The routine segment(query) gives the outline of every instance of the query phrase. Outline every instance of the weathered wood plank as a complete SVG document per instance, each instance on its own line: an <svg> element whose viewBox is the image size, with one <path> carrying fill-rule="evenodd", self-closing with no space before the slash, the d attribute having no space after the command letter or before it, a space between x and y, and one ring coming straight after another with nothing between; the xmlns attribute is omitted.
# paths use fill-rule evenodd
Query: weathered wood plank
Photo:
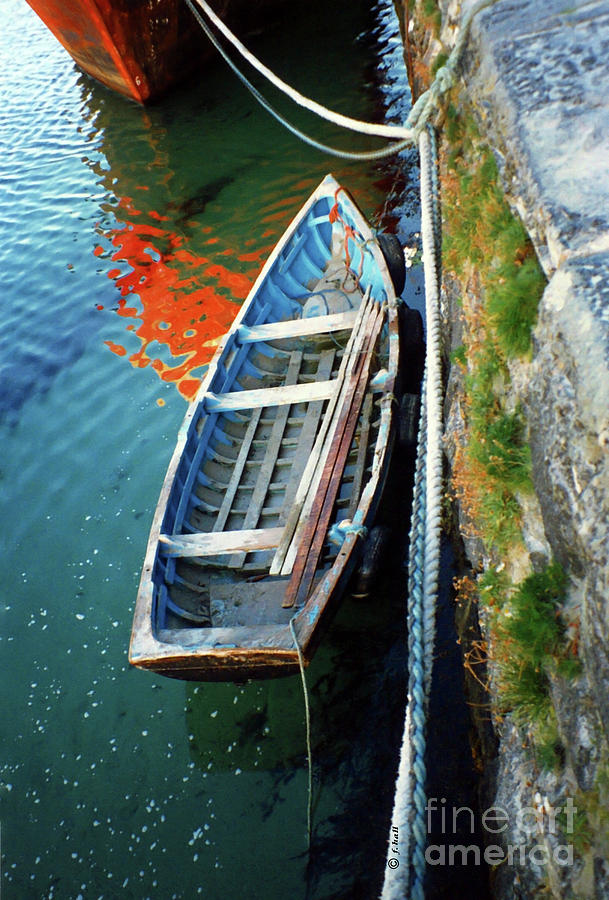
<svg viewBox="0 0 609 900"><path fill-rule="evenodd" d="M356 364L347 385L350 401L343 405L331 450L327 457L315 498L311 514L308 518L298 548L298 552L283 604L286 608L305 602L310 589L329 525L335 500L339 489L345 463L355 431L368 381L371 360L384 317L382 309L378 306L374 311L371 323Z"/></svg>
<svg viewBox="0 0 609 900"><path fill-rule="evenodd" d="M246 463L262 411L262 408L253 409L252 415L245 434L229 483L224 494L223 500L215 522L213 528L213 532L220 532L224 527L228 518Z"/></svg>
<svg viewBox="0 0 609 900"><path fill-rule="evenodd" d="M274 340L328 333L341 330L352 330L357 317L357 310L350 310L346 312L301 319L291 321L275 322L251 327L241 326L237 332L238 341L243 344L253 342Z"/></svg>
<svg viewBox="0 0 609 900"><path fill-rule="evenodd" d="M271 565L270 574L290 574L295 558L297 546L318 485L325 458L330 451L340 409L348 397L345 391L345 379L349 377L355 365L358 354L357 349L365 338L367 325L374 306L368 290L360 307L357 321L344 353L337 379L337 389L329 403L320 429L300 481L286 525L285 532Z"/></svg>
<svg viewBox="0 0 609 900"><path fill-rule="evenodd" d="M338 430L342 412L346 404L350 404L352 395L351 379L354 370L361 356L362 342L365 342L371 319L374 313L374 306L371 301L367 309L366 315L361 324L361 331L358 344L352 349L341 393L335 408L326 434L320 431L317 442L309 462L314 469L308 478L305 470L293 509L282 540L275 554L276 558L287 547L284 553L284 559L280 571L282 575L291 575L311 515L328 456L333 453L333 448L339 439ZM288 535L288 527L292 528Z"/></svg>
<svg viewBox="0 0 609 900"><path fill-rule="evenodd" d="M218 555L240 551L248 552L256 550L272 549L278 545L283 531L283 526L265 529L248 529L225 532L214 532L185 535L159 535L159 541L163 554L170 557L197 557Z"/></svg>
<svg viewBox="0 0 609 900"><path fill-rule="evenodd" d="M277 387L230 392L215 394L210 392L205 395L205 408L208 413L235 411L254 408L287 405L328 399L332 394L335 388L335 380L330 380L326 382L316 382L304 384L284 385Z"/></svg>
<svg viewBox="0 0 609 900"><path fill-rule="evenodd" d="M280 522L286 522L291 511L302 476L314 446L319 423L323 410L323 401L308 404L307 410L301 430L297 440L295 457L286 489L280 518ZM320 380L329 378L332 368L336 351L332 349L322 352L315 378Z"/></svg>
<svg viewBox="0 0 609 900"><path fill-rule="evenodd" d="M365 469L371 423L371 417L373 406L373 397L371 392L367 392L362 409L362 422L359 439L359 445L353 480L351 497L347 514L348 518L352 519L356 512L362 487Z"/></svg>
<svg viewBox="0 0 609 900"><path fill-rule="evenodd" d="M284 433L289 414L289 406L279 407L268 441L265 454L248 507L248 510L243 523L243 528L254 528L258 523L281 447ZM290 361L286 375L286 386L292 386L297 382L304 353L300 351L294 351L291 355ZM245 561L245 553L239 553L232 557L229 564L232 568L240 568Z"/></svg>

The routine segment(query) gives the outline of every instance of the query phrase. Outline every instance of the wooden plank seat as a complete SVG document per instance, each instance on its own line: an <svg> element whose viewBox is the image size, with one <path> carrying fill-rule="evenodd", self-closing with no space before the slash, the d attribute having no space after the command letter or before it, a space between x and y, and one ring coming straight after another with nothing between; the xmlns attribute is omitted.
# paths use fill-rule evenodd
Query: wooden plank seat
<svg viewBox="0 0 609 900"><path fill-rule="evenodd" d="M357 318L357 309L345 312L290 321L275 322L254 326L240 326L237 331L237 340L239 344L276 340L288 338L309 336L343 330L351 330Z"/></svg>
<svg viewBox="0 0 609 900"><path fill-rule="evenodd" d="M279 527L258 529L245 529L233 531L217 532L206 532L194 534L159 535L159 539L163 555L171 557L198 557L219 555L237 552L249 552L277 548L283 532L283 526Z"/></svg>
<svg viewBox="0 0 609 900"><path fill-rule="evenodd" d="M205 410L208 414L238 410L313 402L330 398L335 390L336 380L302 384L286 385L276 387L219 393L208 392L204 397Z"/></svg>

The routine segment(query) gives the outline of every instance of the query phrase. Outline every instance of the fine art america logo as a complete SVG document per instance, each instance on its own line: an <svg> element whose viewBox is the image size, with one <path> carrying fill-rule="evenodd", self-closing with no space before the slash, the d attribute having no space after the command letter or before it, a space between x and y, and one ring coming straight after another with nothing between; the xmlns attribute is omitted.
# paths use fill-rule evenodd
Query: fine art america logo
<svg viewBox="0 0 609 900"><path fill-rule="evenodd" d="M429 798L425 807L428 842L425 852L425 860L428 866L501 865L528 865L544 866L551 862L558 866L564 867L573 865L573 845L563 840L574 832L574 820L577 810L571 797L567 798L564 806L551 806L547 799L536 793L533 806L520 808L512 818L502 806L494 806L477 813L468 806L448 807L445 799ZM397 868L401 863L398 829L394 827L391 835L387 866ZM450 840L465 835L477 836L478 843L454 842ZM507 835L508 831L515 843L507 843L499 835ZM543 842L536 842L535 836L544 837ZM482 832L485 840L479 840ZM438 843L440 835L444 840Z"/></svg>

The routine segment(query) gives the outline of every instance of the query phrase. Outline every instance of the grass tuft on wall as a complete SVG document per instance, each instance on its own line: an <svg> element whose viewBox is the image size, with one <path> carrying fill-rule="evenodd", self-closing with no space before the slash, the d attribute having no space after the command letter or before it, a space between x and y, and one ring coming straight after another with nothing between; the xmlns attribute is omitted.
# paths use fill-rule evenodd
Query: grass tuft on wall
<svg viewBox="0 0 609 900"><path fill-rule="evenodd" d="M512 560L527 558L522 536L522 506L525 496L533 491L526 418L511 387L511 370L531 360L532 334L546 281L527 233L506 202L493 152L482 142L472 114L464 106L456 107L457 93L453 91L453 103L446 112L445 133L449 148L443 175L444 268L454 274L462 286L463 344L452 353L452 364L462 368L464 435L457 446L453 467L453 490L470 524L471 533L480 539L491 563L477 581L479 603L486 607L491 632L488 637L488 653L492 657L501 713L509 713L530 732L539 764L549 768L559 765L563 754L551 694L552 678L577 676L580 669L576 651L570 642L563 616L567 585L565 573L555 561L523 578L523 564L513 569ZM517 584L511 579L518 570Z"/></svg>

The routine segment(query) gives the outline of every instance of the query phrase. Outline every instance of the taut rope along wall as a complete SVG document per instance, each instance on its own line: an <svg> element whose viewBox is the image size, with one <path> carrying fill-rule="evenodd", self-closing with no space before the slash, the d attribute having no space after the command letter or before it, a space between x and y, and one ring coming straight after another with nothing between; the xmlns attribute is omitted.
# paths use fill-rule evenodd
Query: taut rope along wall
<svg viewBox="0 0 609 900"><path fill-rule="evenodd" d="M421 165L421 218L425 279L427 334L427 347L409 549L408 609L409 683L403 736L389 839L382 900L402 900L406 897L423 900L427 835L425 815L426 799L426 719L432 672L435 637L435 617L440 555L441 519L443 489L442 476L442 389L440 317L439 312L440 266L439 256L440 234L439 200L437 186L437 157L432 129L428 128L420 135L419 146Z"/></svg>

